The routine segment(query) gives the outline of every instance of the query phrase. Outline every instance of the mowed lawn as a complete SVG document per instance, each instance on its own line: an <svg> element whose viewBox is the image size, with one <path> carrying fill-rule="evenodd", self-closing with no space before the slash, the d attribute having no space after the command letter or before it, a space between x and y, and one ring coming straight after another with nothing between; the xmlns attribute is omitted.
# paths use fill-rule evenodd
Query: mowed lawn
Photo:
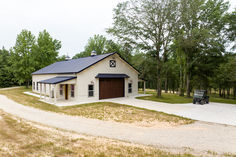
<svg viewBox="0 0 236 157"><path fill-rule="evenodd" d="M137 97L137 99L147 100L161 102L169 103L173 104L184 103L191 103L193 102L193 98L187 98L186 96L182 97L177 94L170 93L166 93L162 92L162 94L161 98L158 98L155 91L147 91L146 94L153 94L150 96ZM210 102L225 103L232 104L236 104L236 99L230 99L222 98L217 95L213 94L212 94L208 96L210 96ZM143 91L139 91L140 94L143 94Z"/></svg>
<svg viewBox="0 0 236 157"><path fill-rule="evenodd" d="M106 121L112 121L126 123L132 123L140 126L139 123L143 126L151 127L152 126L159 125L160 122L165 123L172 125L178 125L189 124L195 121L189 119L161 112L153 111L134 107L122 104L118 104L109 102L104 102L85 104L67 107L59 107L52 105L39 101L39 98L27 95L22 92L31 91L31 89L26 89L23 87L19 88L0 91L0 94L6 95L9 98L19 103L27 106L31 106L37 108L48 111L56 112L76 116L82 116L88 118L98 119Z"/></svg>
<svg viewBox="0 0 236 157"><path fill-rule="evenodd" d="M186 153L182 152L179 154L175 152L174 154L167 151L163 150L153 147L130 143L117 140L109 139L100 137L96 137L83 135L61 130L56 129L29 122L19 118L15 117L0 110L0 156L15 157L48 156L68 157L69 156L75 157L79 156L90 157L107 157L124 156L128 157L139 156L148 156L175 157L189 157L194 155L189 154L192 152Z"/></svg>

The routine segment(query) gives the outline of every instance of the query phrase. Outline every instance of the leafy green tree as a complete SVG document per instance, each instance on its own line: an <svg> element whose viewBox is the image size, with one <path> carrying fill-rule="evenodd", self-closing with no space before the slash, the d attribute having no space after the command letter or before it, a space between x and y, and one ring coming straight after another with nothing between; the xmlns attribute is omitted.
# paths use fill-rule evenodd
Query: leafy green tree
<svg viewBox="0 0 236 157"><path fill-rule="evenodd" d="M99 56L99 54L101 54L115 52L119 53L125 60L130 61L131 61L132 53L132 47L127 43L122 44L118 43L116 43L112 40L107 40L104 36L100 35L94 35L94 37L89 38L88 42L85 47L85 49L84 51L77 54L73 57L73 59L90 56L92 51L95 50Z"/></svg>
<svg viewBox="0 0 236 157"><path fill-rule="evenodd" d="M131 45L128 44L130 43L126 43L120 44L122 43L116 43L112 40L107 40L105 47L105 52L107 53L116 52L120 54L126 61L131 62L132 54L133 49Z"/></svg>
<svg viewBox="0 0 236 157"><path fill-rule="evenodd" d="M39 33L34 50L33 51L32 50L33 54L35 65L36 70L40 69L53 63L56 61L57 61L58 53L60 52L58 52L61 47L61 42L57 40L52 38L49 33L45 30L43 30L43 31Z"/></svg>
<svg viewBox="0 0 236 157"><path fill-rule="evenodd" d="M105 47L107 39L104 36L100 35L94 35L94 37L89 38L87 45L85 47L85 52L90 53L94 50L98 53L96 54L103 54L105 50Z"/></svg>
<svg viewBox="0 0 236 157"><path fill-rule="evenodd" d="M236 7L235 10L231 13L227 15L226 16L227 22L229 27L228 27L227 31L229 40L233 42L233 47L231 48L236 49Z"/></svg>
<svg viewBox="0 0 236 157"><path fill-rule="evenodd" d="M165 56L166 51L162 52L163 45L168 45L173 31L176 26L176 20L178 16L177 7L177 1L173 0L131 0L126 2L120 3L117 6L114 10L114 18L113 27L109 28L107 32L117 37L121 41L126 42L130 44L140 48L146 51L151 51L155 52L154 58L155 58L157 64L155 68L157 72L157 96L160 97L161 95L162 77L161 79L162 63L161 59L164 54ZM166 42L166 44L162 43Z"/></svg>
<svg viewBox="0 0 236 157"><path fill-rule="evenodd" d="M61 55L63 56L58 56L57 59L57 61L65 61L66 60L68 56L66 55Z"/></svg>
<svg viewBox="0 0 236 157"><path fill-rule="evenodd" d="M26 84L27 89L28 88L30 84L31 80L31 73L35 71L35 64L33 54L33 49L34 51L36 44L35 46L36 40L35 42L35 37L30 31L26 30L22 30L22 32L21 33L17 35L16 43L11 52L11 60L12 68L14 75L16 79L19 84Z"/></svg>
<svg viewBox="0 0 236 157"><path fill-rule="evenodd" d="M0 49L0 87L9 87L17 84L16 83L14 80L14 76L13 73L11 69L10 56L11 58L9 51L8 51L3 47L4 48Z"/></svg>
<svg viewBox="0 0 236 157"><path fill-rule="evenodd" d="M83 52L78 53L73 56L72 58L75 59L85 57L87 57L91 55L91 52L87 52L83 51Z"/></svg>
<svg viewBox="0 0 236 157"><path fill-rule="evenodd" d="M224 45L225 41L222 36L224 29L225 24L223 18L228 8L228 3L226 3L222 0L207 0L209 1L201 0L181 0L180 7L180 21L179 19L180 28L178 31L178 33L176 41L179 48L184 54L186 64L185 68L186 82L186 88L187 96L190 97L191 87L190 81L195 64L200 60L201 56L208 57L210 52L211 53L216 56L216 55L220 55L225 52Z"/></svg>
<svg viewBox="0 0 236 157"><path fill-rule="evenodd" d="M100 35L94 35L94 36L89 38L87 43L84 49L85 49L84 51L77 54L72 58L74 59L84 57L90 56L92 51L96 51L97 55L105 53L105 49L107 40L104 36Z"/></svg>

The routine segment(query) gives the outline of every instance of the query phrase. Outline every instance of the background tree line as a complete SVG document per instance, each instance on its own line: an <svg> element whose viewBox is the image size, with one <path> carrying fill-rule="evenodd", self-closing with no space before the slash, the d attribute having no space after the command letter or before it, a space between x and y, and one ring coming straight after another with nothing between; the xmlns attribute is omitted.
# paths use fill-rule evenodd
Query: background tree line
<svg viewBox="0 0 236 157"><path fill-rule="evenodd" d="M65 59L65 57L58 57L58 51L61 47L61 42L57 40L52 38L49 33L45 30L39 33L37 39L30 31L26 30L21 30L23 31L19 34L17 36L16 42L14 46L8 50L3 47L0 51L0 87L7 87L15 85L26 85L28 88L31 83L31 73L44 67L57 61Z"/></svg>
<svg viewBox="0 0 236 157"><path fill-rule="evenodd" d="M113 52L118 52L128 61L132 63L140 72L140 78L147 80L147 87L153 89L157 89L157 96L160 97L162 90L176 92L183 97L185 93L189 98L191 92L195 89L204 89L210 92L214 89L218 92L220 96L229 98L231 94L236 98L236 58L234 51L236 47L236 10L228 13L229 3L222 0L130 0L118 4L114 11L113 26L107 29L107 33L116 37L116 42L107 39L101 35L96 35L89 39L84 51L74 56L74 58L89 56L92 50L96 50L98 54ZM231 49L229 48L231 43Z"/></svg>
<svg viewBox="0 0 236 157"><path fill-rule="evenodd" d="M231 12L228 11L229 3L222 0L130 0L118 4L114 10L113 25L107 29L107 33L115 37L115 40L108 39L102 35L95 35L89 39L83 51L73 56L74 59L89 56L94 49L99 54L114 52L120 53L122 57L135 66L140 72L140 78L147 80L147 88L157 89L157 96L161 97L162 89L166 92L178 92L179 96L189 95L195 89L205 89L212 93L212 88L222 97L228 98L231 96L236 97L236 57L235 53L236 43L236 9ZM5 87L20 84L30 85L31 79L31 73L54 62L65 59L66 56L58 56L58 52L61 47L61 42L52 38L46 30L40 32L37 38L28 30L23 30L17 37L15 46L8 50L3 47L0 51L0 87Z"/></svg>
<svg viewBox="0 0 236 157"><path fill-rule="evenodd" d="M119 41L128 43L134 49L138 50L138 53L134 53L133 59L133 63L141 72L142 77L148 80L148 87L157 89L157 96L160 97L162 90L168 91L177 91L182 97L185 93L189 97L193 89L207 89L210 93L212 89L218 90L220 96L229 97L231 93L235 97L236 91L235 84L236 86L235 77L236 70L235 61L235 53L231 52L235 49L236 45L235 31L236 33L236 9L232 12L228 12L229 3L222 0L131 0L118 4L114 10L113 25L106 31L110 34L117 38ZM233 44L232 50L226 48Z"/></svg>

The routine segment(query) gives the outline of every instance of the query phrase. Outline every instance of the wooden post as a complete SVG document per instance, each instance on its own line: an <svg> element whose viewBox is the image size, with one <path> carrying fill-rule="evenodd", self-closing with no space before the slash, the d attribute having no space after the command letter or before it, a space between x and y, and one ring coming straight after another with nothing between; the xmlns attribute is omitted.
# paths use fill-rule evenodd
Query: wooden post
<svg viewBox="0 0 236 157"><path fill-rule="evenodd" d="M51 101L51 84L49 84L49 101Z"/></svg>
<svg viewBox="0 0 236 157"><path fill-rule="evenodd" d="M46 102L46 84L44 84L44 98Z"/></svg>
<svg viewBox="0 0 236 157"><path fill-rule="evenodd" d="M55 84L54 87L54 103L55 105L57 100L56 99L57 86L57 84Z"/></svg>
<svg viewBox="0 0 236 157"><path fill-rule="evenodd" d="M42 99L42 83L39 83L40 87L40 99Z"/></svg>

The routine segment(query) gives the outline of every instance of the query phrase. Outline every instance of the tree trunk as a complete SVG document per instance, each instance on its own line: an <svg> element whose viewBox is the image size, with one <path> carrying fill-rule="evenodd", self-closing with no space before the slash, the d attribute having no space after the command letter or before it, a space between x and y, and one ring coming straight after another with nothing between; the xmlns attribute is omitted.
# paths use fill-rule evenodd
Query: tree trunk
<svg viewBox="0 0 236 157"><path fill-rule="evenodd" d="M30 81L27 81L26 87L28 90L29 86L30 82L29 84Z"/></svg>
<svg viewBox="0 0 236 157"><path fill-rule="evenodd" d="M223 88L223 98L225 98L225 88Z"/></svg>
<svg viewBox="0 0 236 157"><path fill-rule="evenodd" d="M161 97L161 79L160 75L158 76L157 77L157 97Z"/></svg>
<svg viewBox="0 0 236 157"><path fill-rule="evenodd" d="M161 97L161 63L159 55L159 48L157 48L157 97Z"/></svg>
<svg viewBox="0 0 236 157"><path fill-rule="evenodd" d="M180 70L180 83L179 92L179 96L184 96L184 83L183 70L181 65Z"/></svg>
<svg viewBox="0 0 236 157"><path fill-rule="evenodd" d="M186 65L187 63L186 68L187 66L186 73L186 89L187 97L190 97L190 67L189 63L190 65L189 61L189 57L187 57Z"/></svg>
<svg viewBox="0 0 236 157"><path fill-rule="evenodd" d="M234 85L233 90L233 99L236 99L236 85Z"/></svg>
<svg viewBox="0 0 236 157"><path fill-rule="evenodd" d="M187 97L190 97L190 75L191 74L187 73L186 78L187 79L186 82L187 83L186 86Z"/></svg>
<svg viewBox="0 0 236 157"><path fill-rule="evenodd" d="M168 79L166 74L165 83L165 93L168 93Z"/></svg>
<svg viewBox="0 0 236 157"><path fill-rule="evenodd" d="M230 88L227 88L227 99L229 99L230 95Z"/></svg>
<svg viewBox="0 0 236 157"><path fill-rule="evenodd" d="M222 91L220 87L219 90L219 96L222 97Z"/></svg>

